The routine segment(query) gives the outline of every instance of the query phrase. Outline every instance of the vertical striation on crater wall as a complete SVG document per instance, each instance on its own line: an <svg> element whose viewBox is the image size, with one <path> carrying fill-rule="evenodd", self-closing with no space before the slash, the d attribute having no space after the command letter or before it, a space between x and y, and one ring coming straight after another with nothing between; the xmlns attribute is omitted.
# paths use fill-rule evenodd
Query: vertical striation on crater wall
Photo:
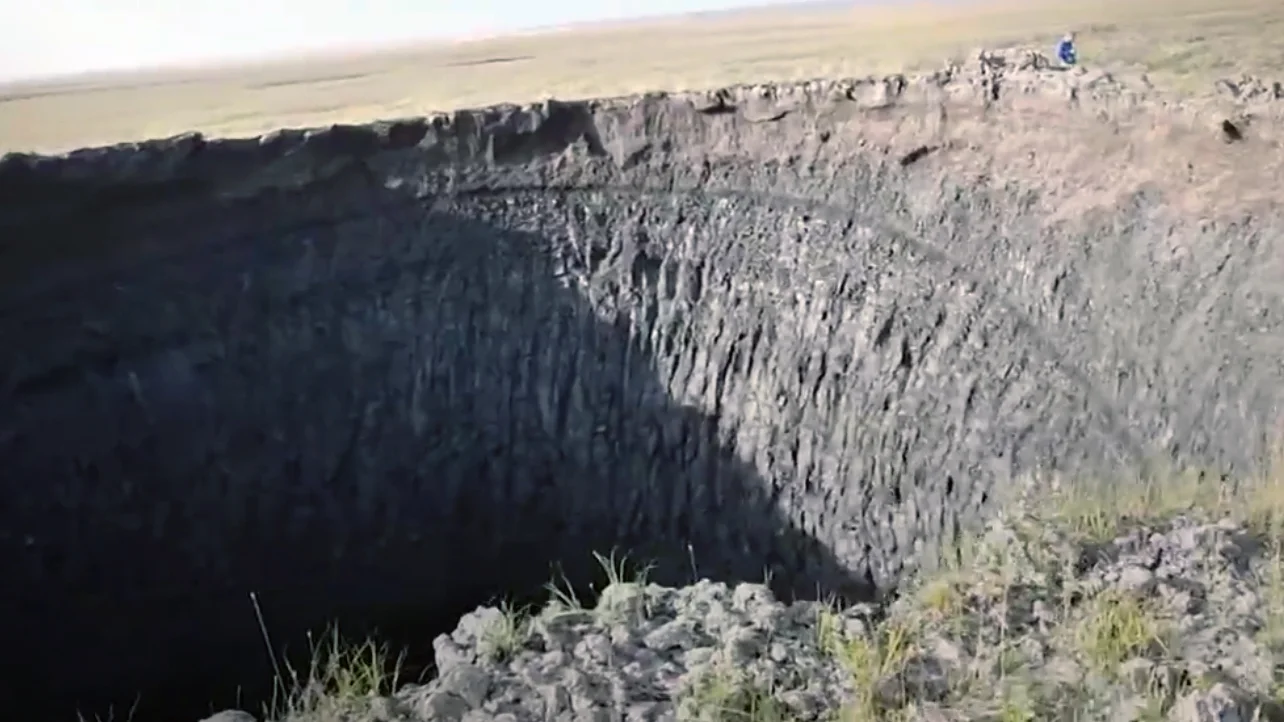
<svg viewBox="0 0 1284 722"><path fill-rule="evenodd" d="M248 594L257 594L275 634L289 639L326 620L434 619L444 624L491 596L538 589L556 564L583 581L594 550L656 560L658 580L772 578L780 593L863 595L891 588L906 565L988 512L1002 492L1035 472L1104 475L1158 460L1231 474L1249 471L1273 442L1281 391L1282 223L1269 191L1284 166L1271 121L1255 121L1233 145L1213 132L1231 107L1274 118L1274 101L1247 93L1203 106L1165 107L1109 75L1054 72L1018 55L984 54L975 65L927 75L457 112L447 116L220 141L195 136L46 157L9 155L0 162L0 470L5 502L0 513L0 629L25 668L1 682L15 699L39 694L85 708L141 700L170 713L180 701L227 694L269 672Z"/></svg>

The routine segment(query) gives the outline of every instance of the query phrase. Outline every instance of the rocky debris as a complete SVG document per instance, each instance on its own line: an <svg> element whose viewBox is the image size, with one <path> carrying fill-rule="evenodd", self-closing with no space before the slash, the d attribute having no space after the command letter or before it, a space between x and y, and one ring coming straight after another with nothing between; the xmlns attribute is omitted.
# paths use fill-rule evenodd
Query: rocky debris
<svg viewBox="0 0 1284 722"><path fill-rule="evenodd" d="M1220 79L1214 85L1217 93L1228 96L1241 101L1266 100L1274 101L1284 99L1284 83L1266 80L1252 75L1244 75L1237 79Z"/></svg>
<svg viewBox="0 0 1284 722"><path fill-rule="evenodd" d="M387 719L468 722L486 720L773 720L891 719L924 722L959 720L1161 720L1187 722L1282 720L1279 653L1284 650L1284 567L1280 549L1239 523L1182 515L1160 522L1138 522L1110 534L1021 511L1001 516L933 569L918 574L889 605L844 608L816 602L783 603L761 584L727 585L705 581L680 589L624 581L605 588L592 608L557 601L530 616L510 608L478 608L433 644L440 676L426 685L403 688L384 707Z"/></svg>

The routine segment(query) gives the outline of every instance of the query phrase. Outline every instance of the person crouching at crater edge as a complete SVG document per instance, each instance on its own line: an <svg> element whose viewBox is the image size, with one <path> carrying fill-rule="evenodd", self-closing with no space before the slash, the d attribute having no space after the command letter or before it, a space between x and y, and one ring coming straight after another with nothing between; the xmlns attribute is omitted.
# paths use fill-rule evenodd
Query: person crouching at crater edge
<svg viewBox="0 0 1284 722"><path fill-rule="evenodd" d="M1074 43L1075 37L1074 32L1067 32L1063 37L1057 46L1056 53L1057 56L1064 66L1069 67L1074 66L1077 61L1077 55Z"/></svg>

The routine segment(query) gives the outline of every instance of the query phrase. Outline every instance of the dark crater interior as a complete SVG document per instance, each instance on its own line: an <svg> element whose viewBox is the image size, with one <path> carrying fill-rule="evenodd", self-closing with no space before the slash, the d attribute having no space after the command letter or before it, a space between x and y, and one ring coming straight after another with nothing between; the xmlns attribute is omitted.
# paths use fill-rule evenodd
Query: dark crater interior
<svg viewBox="0 0 1284 722"><path fill-rule="evenodd" d="M593 551L651 565L650 578L664 584L688 584L695 575L729 581L770 579L783 596L869 595L873 581L840 565L822 543L781 516L772 486L725 441L718 417L672 396L654 356L690 359L702 352L680 308L714 292L700 271L669 261L665 234L704 239L752 208L717 210L707 201L543 194L418 198L351 179L305 193L282 192L235 203L113 201L41 228L21 227L31 244L91 245L103 255L57 269L65 275L7 306L4 471L8 479L40 486L9 497L6 515L26 529L17 556L9 556L5 619L23 619L8 647L23 663L4 680L17 705L36 698L49 719L135 708L134 720L195 719L227 705L254 709L268 696L273 672L257 614L260 609L273 645L305 668L307 637L332 620L356 639L370 632L409 652L407 673L430 673L430 640L480 603L545 599L543 585L562 574L588 599L601 577ZM716 397L730 367L752 365L750 348L712 377L686 380L691 395ZM599 300L574 285L610 264ZM622 203L646 209L626 230L612 229ZM747 327L723 332L748 336L764 332Z"/></svg>

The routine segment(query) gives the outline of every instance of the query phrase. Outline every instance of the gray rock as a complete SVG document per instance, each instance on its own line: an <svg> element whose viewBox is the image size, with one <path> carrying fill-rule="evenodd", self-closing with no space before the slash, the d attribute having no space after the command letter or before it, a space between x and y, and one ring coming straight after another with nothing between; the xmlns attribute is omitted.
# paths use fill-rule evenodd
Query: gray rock
<svg viewBox="0 0 1284 722"><path fill-rule="evenodd" d="M600 612L612 615L617 618L634 618L644 615L647 610L645 589L641 585L634 583L617 583L610 585L603 589L599 596L596 609Z"/></svg>
<svg viewBox="0 0 1284 722"><path fill-rule="evenodd" d="M943 708L938 705L930 704L916 704L911 708L907 718L909 722L965 722L966 718L959 712Z"/></svg>
<svg viewBox="0 0 1284 722"><path fill-rule="evenodd" d="M201 722L257 722L256 718L248 712L233 709L221 711L203 719Z"/></svg>
<svg viewBox="0 0 1284 722"><path fill-rule="evenodd" d="M673 619L649 632L643 640L644 644L651 649L661 652L668 652L672 650L686 650L698 646L706 638L698 632L694 621L687 619Z"/></svg>
<svg viewBox="0 0 1284 722"><path fill-rule="evenodd" d="M1170 722L1256 722L1257 705L1241 691L1229 685L1218 683L1208 690L1191 692L1181 697L1169 716Z"/></svg>
<svg viewBox="0 0 1284 722"><path fill-rule="evenodd" d="M1151 586L1154 576L1152 572L1143 567L1135 565L1129 565L1120 572L1119 579L1119 583L1122 588L1132 592L1141 592L1146 590Z"/></svg>

